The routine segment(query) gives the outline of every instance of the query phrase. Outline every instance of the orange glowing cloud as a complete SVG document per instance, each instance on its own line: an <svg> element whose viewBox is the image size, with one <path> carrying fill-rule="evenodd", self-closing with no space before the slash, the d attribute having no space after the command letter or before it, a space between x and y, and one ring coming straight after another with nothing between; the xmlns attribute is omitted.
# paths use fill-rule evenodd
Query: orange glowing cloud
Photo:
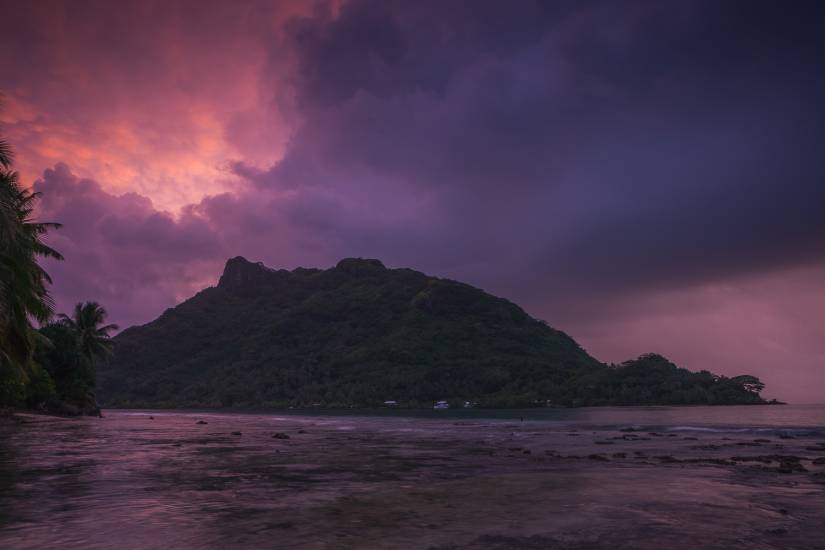
<svg viewBox="0 0 825 550"><path fill-rule="evenodd" d="M743 15L724 3L702 3L676 12L652 6L628 10L608 2L547 9L549 3L522 3L251 0L204 2L199 0L67 1L8 2L14 15L0 36L3 135L13 144L23 181L44 193L37 215L65 224L48 238L67 260L50 266L59 309L88 298L102 301L121 325L144 322L217 278L225 258L240 254L275 267L328 266L345 256L364 256L468 282L514 300L553 325L568 330L599 358L613 362L654 350L689 368L760 375L778 398L808 401L825 382L821 335L825 188L823 184L821 29L817 19L800 10L756 7Z"/></svg>
<svg viewBox="0 0 825 550"><path fill-rule="evenodd" d="M219 7L194 17L184 4L172 6L151 3L86 5L75 11L62 4L49 9L34 5L17 18L32 31L26 36L6 36L7 41L26 40L31 62L0 61L5 82L1 116L4 132L17 151L17 169L29 184L50 166L66 161L79 176L98 178L114 193L133 191L149 196L160 208L176 211L185 205L233 187L233 178L226 169L226 163L242 157L247 164L268 166L280 158L291 129L272 101L279 85L261 67L271 63L278 30L286 19L307 9L302 2L284 2L275 6Z"/></svg>

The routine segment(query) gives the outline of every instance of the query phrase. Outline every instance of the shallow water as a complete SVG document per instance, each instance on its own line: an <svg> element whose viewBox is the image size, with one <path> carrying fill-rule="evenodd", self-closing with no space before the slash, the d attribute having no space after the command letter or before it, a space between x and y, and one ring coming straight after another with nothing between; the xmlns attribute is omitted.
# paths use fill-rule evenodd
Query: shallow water
<svg viewBox="0 0 825 550"><path fill-rule="evenodd" d="M825 533L825 466L813 462L825 456L825 406L617 408L508 411L456 410L325 413L318 411L268 414L160 411L107 411L104 418L64 419L25 416L0 422L0 548L481 548L821 548Z"/></svg>
<svg viewBox="0 0 825 550"><path fill-rule="evenodd" d="M438 420L449 419L520 421L595 426L604 428L631 426L635 425L657 427L694 427L698 429L716 429L725 430L737 428L746 429L816 429L825 430L825 405L810 404L805 405L749 406L725 406L721 407L697 406L668 407L664 406L634 407L539 408L527 409L454 409L442 410L420 409L415 410L393 409L383 409L371 411L367 414L360 410L301 410L279 411L280 417L305 416L342 418L363 416L376 420L380 418L414 418ZM150 414L145 412L134 411L130 414Z"/></svg>

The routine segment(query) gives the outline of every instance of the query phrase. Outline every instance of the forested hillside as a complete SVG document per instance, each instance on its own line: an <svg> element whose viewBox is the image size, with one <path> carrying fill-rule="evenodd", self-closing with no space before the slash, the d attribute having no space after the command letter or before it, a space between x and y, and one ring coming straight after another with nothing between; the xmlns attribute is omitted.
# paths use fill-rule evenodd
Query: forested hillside
<svg viewBox="0 0 825 550"><path fill-rule="evenodd" d="M657 361L649 379L633 365L613 369L592 358L571 337L531 317L515 304L459 282L432 277L409 269L387 269L378 260L344 259L331 269L274 270L238 257L228 261L218 286L206 289L146 325L129 328L115 338L115 354L110 364L99 371L99 395L104 405L145 407L298 406L352 407L377 406L387 400L397 400L401 406L431 406L433 399L477 402L479 406L581 405L588 404L673 402L755 402L760 398L737 383L727 383L725 391L713 375L695 374Z"/></svg>

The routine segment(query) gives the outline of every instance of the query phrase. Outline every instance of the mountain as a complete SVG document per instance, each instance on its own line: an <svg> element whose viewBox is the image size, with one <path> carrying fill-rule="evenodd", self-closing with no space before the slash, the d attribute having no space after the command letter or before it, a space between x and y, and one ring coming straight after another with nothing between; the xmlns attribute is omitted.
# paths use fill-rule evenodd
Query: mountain
<svg viewBox="0 0 825 550"><path fill-rule="evenodd" d="M275 270L237 256L228 261L217 286L205 289L146 325L131 327L115 337L115 352L111 362L99 370L98 395L103 406L142 407L278 407L319 405L328 407L375 406L392 399L402 406L431 406L433 400L476 401L481 406L520 406L548 402L567 405L658 402L657 394L666 395L666 402L757 402L759 394L733 383L733 397L716 391L720 378L682 370L658 355L638 359L654 365L655 380L648 382L631 368L610 368L590 356L569 336L529 316L517 305L460 282L432 277L410 269L388 269L378 260L349 258L326 270L315 269ZM706 385L690 394L699 383Z"/></svg>

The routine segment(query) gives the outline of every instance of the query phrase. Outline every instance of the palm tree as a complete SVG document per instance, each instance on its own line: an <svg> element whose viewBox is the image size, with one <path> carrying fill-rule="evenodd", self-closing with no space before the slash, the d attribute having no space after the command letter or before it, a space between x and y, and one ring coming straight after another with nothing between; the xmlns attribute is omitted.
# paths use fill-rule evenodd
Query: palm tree
<svg viewBox="0 0 825 550"><path fill-rule="evenodd" d="M75 333L82 353L92 361L110 355L112 351L112 344L109 333L118 329L118 324L108 324L104 325L107 314L106 310L96 302L76 303L73 315L60 314L61 321Z"/></svg>
<svg viewBox="0 0 825 550"><path fill-rule="evenodd" d="M1 138L0 139L0 165L5 169L9 169L11 165L12 161L13 154L9 145L8 142Z"/></svg>
<svg viewBox="0 0 825 550"><path fill-rule="evenodd" d="M51 229L60 227L60 224L35 222L32 217L34 206L39 194L24 188L20 185L18 174L10 168L11 152L6 142L0 139L0 366L3 372L25 379L25 374L30 362L34 345L35 332L30 321L46 322L53 314L53 303L46 285L51 283L51 279L38 263L40 257L63 259L60 254L43 243L43 236Z"/></svg>

